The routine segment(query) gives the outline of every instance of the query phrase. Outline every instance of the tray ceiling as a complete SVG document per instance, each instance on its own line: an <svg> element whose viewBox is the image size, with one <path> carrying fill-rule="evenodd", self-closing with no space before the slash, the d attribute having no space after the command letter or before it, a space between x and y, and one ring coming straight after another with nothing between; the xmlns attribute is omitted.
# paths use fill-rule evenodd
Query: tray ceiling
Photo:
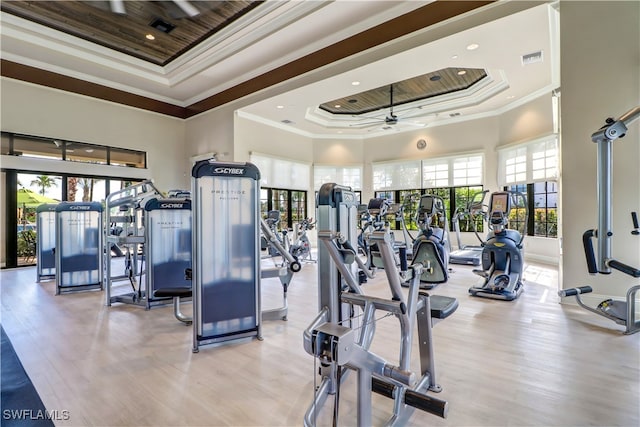
<svg viewBox="0 0 640 427"><path fill-rule="evenodd" d="M262 1L235 0L231 1L63 1L11 1L3 0L0 4L1 10L14 15L135 57L156 65L164 66L206 39L217 33L262 3Z"/></svg>

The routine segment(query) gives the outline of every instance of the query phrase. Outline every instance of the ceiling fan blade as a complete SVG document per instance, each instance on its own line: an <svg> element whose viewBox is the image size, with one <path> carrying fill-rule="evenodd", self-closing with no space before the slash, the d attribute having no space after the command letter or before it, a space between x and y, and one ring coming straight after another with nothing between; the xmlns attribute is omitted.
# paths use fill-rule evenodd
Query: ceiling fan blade
<svg viewBox="0 0 640 427"><path fill-rule="evenodd" d="M173 0L173 4L174 3L185 13L190 17L194 17L198 15L200 13L198 9L189 3L189 1L185 0Z"/></svg>
<svg viewBox="0 0 640 427"><path fill-rule="evenodd" d="M379 121L360 123L354 123L349 125L349 127L363 127L361 128L372 126L380 125L385 123L385 121L383 120L377 120Z"/></svg>
<svg viewBox="0 0 640 427"><path fill-rule="evenodd" d="M126 10L124 4L124 0L110 0L110 3L111 9L113 13L122 14L126 14Z"/></svg>

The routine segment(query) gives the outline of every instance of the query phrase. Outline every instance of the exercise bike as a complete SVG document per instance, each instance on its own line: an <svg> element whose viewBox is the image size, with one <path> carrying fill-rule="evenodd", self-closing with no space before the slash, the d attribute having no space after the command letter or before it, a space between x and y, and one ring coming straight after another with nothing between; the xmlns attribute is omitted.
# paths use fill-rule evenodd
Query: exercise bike
<svg viewBox="0 0 640 427"><path fill-rule="evenodd" d="M299 261L303 261L315 263L317 261L313 259L311 252L311 245L306 233L314 228L315 224L311 218L306 218L296 225L295 233L296 237L296 242L290 246L289 252Z"/></svg>
<svg viewBox="0 0 640 427"><path fill-rule="evenodd" d="M597 144L598 218L598 230L590 229L583 234L582 239L589 273L593 275L599 274L610 274L612 269L617 270L634 278L640 278L640 268L636 268L619 261L611 257L612 225L611 217L612 195L612 142L624 136L630 123L640 118L640 105L626 113L617 120L610 118L606 119L606 124L591 136L592 141ZM579 305L587 310L611 320L618 324L625 326L625 334L632 334L640 331L640 321L636 320L636 296L640 290L640 285L635 285L628 289L624 301L609 299L603 301L594 309L581 301L580 295L592 292L592 286L584 286L571 288L559 291L558 296L563 297L574 296ZM636 236L640 235L637 212L631 212L634 229L631 233ZM593 246L593 238L598 239L598 257L596 258Z"/></svg>
<svg viewBox="0 0 640 427"><path fill-rule="evenodd" d="M509 301L514 300L524 291L523 276L524 265L522 251L524 235L516 230L507 229L510 214L513 204L526 207L526 200L523 194L518 192L495 192L491 194L489 209L489 233L482 252L482 270L474 269L474 273L482 277L482 282L480 286L474 286L469 289L469 293L473 296ZM528 216L527 212L524 222L526 225ZM519 205L518 200L524 202Z"/></svg>
<svg viewBox="0 0 640 427"><path fill-rule="evenodd" d="M448 278L449 251L447 235L447 226L446 211L443 199L435 195L425 194L421 196L416 221L419 225L420 231L413 244L413 254L412 264L420 263L423 267L420 278L420 289L430 289L438 284L446 282ZM443 227L439 227L442 221Z"/></svg>
<svg viewBox="0 0 640 427"><path fill-rule="evenodd" d="M282 262L279 266L284 266L287 261L285 256L285 252L289 252L290 244L288 236L288 231L285 227L280 233L278 229L279 228L281 217L281 212L277 210L269 210L267 214L266 218L262 220L265 224L270 232L267 236L263 229L263 232L261 238L261 249L267 251L267 257L275 258L276 257L282 257Z"/></svg>

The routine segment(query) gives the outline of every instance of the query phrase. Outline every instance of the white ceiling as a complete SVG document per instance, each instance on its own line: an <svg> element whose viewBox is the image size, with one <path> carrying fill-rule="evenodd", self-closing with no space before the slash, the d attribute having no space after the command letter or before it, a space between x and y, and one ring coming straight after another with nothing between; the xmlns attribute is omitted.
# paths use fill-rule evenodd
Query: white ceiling
<svg viewBox="0 0 640 427"><path fill-rule="evenodd" d="M389 132L412 130L420 126L431 126L498 113L550 92L558 86L559 78L558 68L557 11L547 3L384 58L369 64L241 109L240 116L312 137L366 138ZM424 5L430 1L301 1L287 2L268 0L266 4L246 15L236 23L165 67L160 67L2 12L1 44L2 58L181 106L187 106L282 65ZM316 107L322 103L447 67L485 68L492 79L481 88L475 88L462 95L448 96L418 108L414 104L393 109L400 118L399 123L386 131L381 126L359 127L353 125L357 120L337 120ZM542 51L543 62L522 66L521 55ZM381 111L367 116L384 118L389 111ZM480 46L471 52L465 48L474 42ZM352 81L360 81L360 86L352 86Z"/></svg>

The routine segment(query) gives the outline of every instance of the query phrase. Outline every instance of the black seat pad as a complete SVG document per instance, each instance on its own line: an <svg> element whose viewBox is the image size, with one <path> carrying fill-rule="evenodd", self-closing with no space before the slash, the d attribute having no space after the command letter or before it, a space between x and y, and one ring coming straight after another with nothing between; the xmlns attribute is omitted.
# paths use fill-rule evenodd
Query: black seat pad
<svg viewBox="0 0 640 427"><path fill-rule="evenodd" d="M445 319L456 311L458 307L458 301L456 298L439 295L430 295L431 318ZM420 292L421 294L426 295L428 294Z"/></svg>
<svg viewBox="0 0 640 427"><path fill-rule="evenodd" d="M162 288L155 290L153 295L158 298L165 297L182 297L184 298L192 296L192 287L168 287L166 288Z"/></svg>

